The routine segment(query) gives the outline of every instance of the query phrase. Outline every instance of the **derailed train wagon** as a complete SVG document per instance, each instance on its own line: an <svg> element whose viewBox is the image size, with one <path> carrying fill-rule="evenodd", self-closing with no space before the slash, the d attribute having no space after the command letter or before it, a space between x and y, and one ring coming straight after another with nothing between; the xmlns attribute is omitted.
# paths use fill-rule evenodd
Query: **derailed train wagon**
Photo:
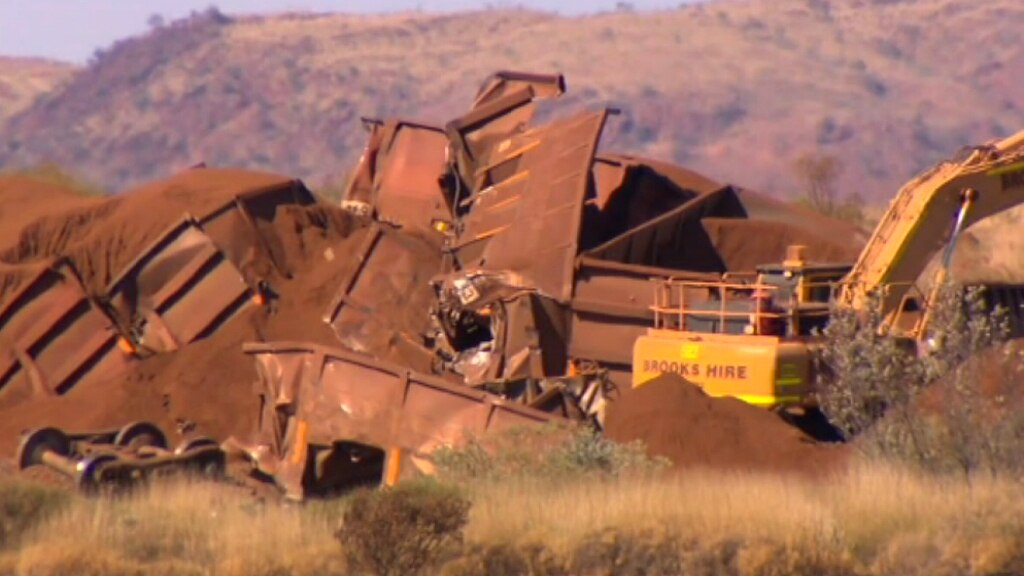
<svg viewBox="0 0 1024 576"><path fill-rule="evenodd" d="M255 358L262 408L258 443L243 448L261 472L271 475L289 498L302 499L308 490L347 486L362 481L391 483L416 472L431 473L430 454L440 446L458 445L471 436L514 426L530 425L561 420L560 416L523 406L490 393L449 382L435 376L414 372L404 367L350 351L302 343L249 343L244 350Z"/></svg>

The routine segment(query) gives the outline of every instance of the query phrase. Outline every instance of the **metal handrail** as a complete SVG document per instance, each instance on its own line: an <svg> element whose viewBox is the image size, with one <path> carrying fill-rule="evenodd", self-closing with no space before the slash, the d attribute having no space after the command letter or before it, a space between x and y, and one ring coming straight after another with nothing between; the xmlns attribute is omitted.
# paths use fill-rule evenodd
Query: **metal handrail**
<svg viewBox="0 0 1024 576"><path fill-rule="evenodd" d="M726 320L730 318L748 317L752 334L761 334L763 320L791 319L796 313L795 309L781 311L763 308L765 299L753 297L754 309L750 311L727 310L730 292L740 292L749 294L748 299L759 293L774 295L780 290L779 286L756 282L689 280L656 278L654 304L648 308L654 313L654 328L665 329L671 326L665 316L674 316L676 329L686 330L688 315L714 315L719 332L724 332ZM702 308L687 307L686 289L706 289L717 291L719 306L717 310ZM834 302L839 290L857 284L851 281L831 281L806 282L801 285L805 289L827 287L829 291L828 302ZM922 297L926 296L915 282L885 284L884 290L897 286L906 286L908 295L915 293ZM830 316L831 310L802 310L800 316L817 318ZM897 324L902 313L902 305L886 323L891 326ZM926 298L920 302L925 306ZM710 299L702 302L714 301Z"/></svg>
<svg viewBox="0 0 1024 576"><path fill-rule="evenodd" d="M716 316L719 332L724 331L726 318L749 317L753 333L758 335L761 331L762 320L780 319L787 318L787 314L761 308L765 305L762 298L753 298L754 311L738 311L728 310L730 291L750 292L751 296L758 292L767 293L777 291L778 287L769 285L732 282L690 281L669 280L660 282L655 289L655 304L650 307L654 315L655 328L663 328L668 325L664 316L669 315L675 316L676 324L680 329L685 330L687 323L687 315L701 314L705 315L712 314ZM686 305L686 288L704 288L718 290L719 310L697 309ZM678 299L678 306L671 304Z"/></svg>

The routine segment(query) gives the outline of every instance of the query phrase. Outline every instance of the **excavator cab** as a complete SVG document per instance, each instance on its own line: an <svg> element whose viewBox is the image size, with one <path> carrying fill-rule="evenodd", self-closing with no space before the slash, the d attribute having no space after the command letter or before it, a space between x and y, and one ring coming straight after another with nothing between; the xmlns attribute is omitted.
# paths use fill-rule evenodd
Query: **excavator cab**
<svg viewBox="0 0 1024 576"><path fill-rule="evenodd" d="M767 287L763 292L771 295L770 308L781 312L784 322L778 323L776 334L788 337L807 336L823 329L828 321L830 310L842 281L852 267L848 264L828 264L808 263L804 257L805 246L790 246L785 260L780 264L763 265L757 268L757 285Z"/></svg>
<svg viewBox="0 0 1024 576"><path fill-rule="evenodd" d="M816 404L812 394L812 358L813 334L827 324L832 303L840 283L850 269L849 265L807 263L804 257L804 246L791 246L783 263L760 266L754 273L725 275L720 282L664 280L657 282L654 308L654 327L636 341L633 356L633 386L637 387L664 373L676 373L713 396L733 396L749 403L770 408L812 407Z"/></svg>

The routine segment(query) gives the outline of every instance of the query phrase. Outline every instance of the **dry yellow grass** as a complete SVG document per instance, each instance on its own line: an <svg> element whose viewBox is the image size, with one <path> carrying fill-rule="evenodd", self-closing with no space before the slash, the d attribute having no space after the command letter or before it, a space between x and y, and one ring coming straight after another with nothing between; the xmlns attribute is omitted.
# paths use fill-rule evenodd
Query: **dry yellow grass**
<svg viewBox="0 0 1024 576"><path fill-rule="evenodd" d="M866 571L884 573L897 559L911 567L957 566L978 573L1023 567L1018 556L1024 549L1024 486L1008 481L980 479L969 485L961 479L930 477L879 465L864 466L824 483L774 475L730 474L698 470L673 480L540 486L524 482L511 485L482 486L476 490L468 537L481 542L542 542L566 555L591 532L610 529L638 533L667 531L682 541L697 540L710 544L731 540L826 551Z"/></svg>
<svg viewBox="0 0 1024 576"><path fill-rule="evenodd" d="M583 479L543 484L522 479L468 488L473 502L464 555L445 567L446 574L517 573L516 554L548 566L550 573L620 573L637 563L654 563L647 573L664 573L699 564L714 574L726 569L735 574L983 574L1024 569L1024 485L1006 480L979 478L969 484L958 478L929 477L881 465L864 465L824 483L774 475L732 474L695 470L676 478L606 481ZM67 512L36 529L21 550L0 554L0 574L34 575L81 574L345 574L340 544L333 537L343 506L336 503L290 507L275 503L261 504L237 490L209 484L176 484L155 487L128 499L79 499ZM496 563L494 550L501 550L505 561ZM602 572L609 561L619 567Z"/></svg>
<svg viewBox="0 0 1024 576"><path fill-rule="evenodd" d="M212 484L179 483L157 486L128 498L79 499L68 511L40 527L19 551L0 562L0 574L6 561L15 574L51 575L118 574L208 574L229 575L276 574L336 574L340 549L333 537L338 515L285 506L273 503L265 505L231 488Z"/></svg>

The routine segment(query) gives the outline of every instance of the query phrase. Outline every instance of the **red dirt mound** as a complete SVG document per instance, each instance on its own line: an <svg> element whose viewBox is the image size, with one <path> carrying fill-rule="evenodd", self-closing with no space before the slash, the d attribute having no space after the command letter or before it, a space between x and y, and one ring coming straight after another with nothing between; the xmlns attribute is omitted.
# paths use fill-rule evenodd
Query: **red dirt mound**
<svg viewBox="0 0 1024 576"><path fill-rule="evenodd" d="M33 221L21 218L12 221L10 227L19 227L18 243L5 249L0 244L0 262L15 266L37 263L61 256L69 258L92 294L101 293L108 283L148 245L168 228L189 214L200 217L229 201L238 193L288 184L292 179L275 174L235 169L192 169L121 194L89 202L62 205L60 210L43 210Z"/></svg>
<svg viewBox="0 0 1024 576"><path fill-rule="evenodd" d="M950 413L976 411L980 420L995 420L1024 414L1024 390L1020 385L1020 375L1024 368L1024 338L1017 338L985 348L966 360L959 379L952 373L928 385L915 400L915 407L927 415L949 417ZM972 404L968 409L963 409L964 393Z"/></svg>
<svg viewBox="0 0 1024 576"><path fill-rule="evenodd" d="M23 229L32 222L41 217L103 202L101 198L85 196L77 192L43 180L21 175L2 175L0 179L0 251L7 249L17 243Z"/></svg>
<svg viewBox="0 0 1024 576"><path fill-rule="evenodd" d="M828 238L826 230L817 235L803 228L779 222L730 218L704 218L700 222L727 269L733 271L750 271L761 265L782 262L789 245L803 245L807 247L806 258L813 262L853 262L858 254L846 237L838 241Z"/></svg>
<svg viewBox="0 0 1024 576"><path fill-rule="evenodd" d="M668 458L676 469L699 467L734 470L752 470L793 472L813 475L837 470L846 460L845 446L818 443L771 412L732 398L713 398L677 375L672 374L659 377L638 388L627 391L609 407L604 430L610 439L621 442L642 440L650 454Z"/></svg>

